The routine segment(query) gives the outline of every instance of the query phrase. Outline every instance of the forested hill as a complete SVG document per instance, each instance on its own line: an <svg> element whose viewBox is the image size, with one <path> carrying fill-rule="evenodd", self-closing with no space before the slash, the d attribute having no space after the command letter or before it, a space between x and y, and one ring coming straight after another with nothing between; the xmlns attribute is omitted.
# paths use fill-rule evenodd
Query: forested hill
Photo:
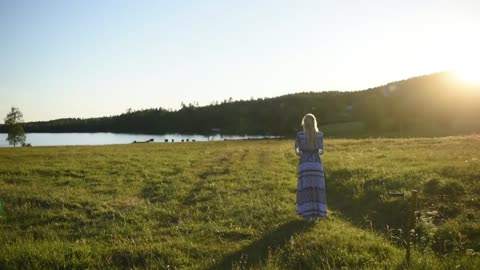
<svg viewBox="0 0 480 270"><path fill-rule="evenodd" d="M213 129L220 129L223 134L255 134L292 136L300 127L301 116L309 112L315 114L320 125L327 134L335 136L349 136L418 135L431 136L480 132L480 87L462 83L450 73L438 73L390 83L386 85L361 91L345 92L338 91L297 93L278 97L243 101L225 101L219 104L199 107L192 105L184 106L177 111L170 111L160 108L129 112L117 116L83 119L76 118L62 119L44 122L30 122L25 124L25 131L30 132L117 132L140 133L195 133L204 134L211 133Z"/></svg>

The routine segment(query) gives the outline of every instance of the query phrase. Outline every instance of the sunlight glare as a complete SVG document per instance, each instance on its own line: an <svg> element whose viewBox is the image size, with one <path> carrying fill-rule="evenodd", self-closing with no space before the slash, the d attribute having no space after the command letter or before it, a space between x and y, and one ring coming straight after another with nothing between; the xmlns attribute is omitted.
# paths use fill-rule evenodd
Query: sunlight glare
<svg viewBox="0 0 480 270"><path fill-rule="evenodd" d="M462 81L467 84L476 85L480 85L480 69L470 66L465 66L465 67L457 69L455 71L456 76Z"/></svg>

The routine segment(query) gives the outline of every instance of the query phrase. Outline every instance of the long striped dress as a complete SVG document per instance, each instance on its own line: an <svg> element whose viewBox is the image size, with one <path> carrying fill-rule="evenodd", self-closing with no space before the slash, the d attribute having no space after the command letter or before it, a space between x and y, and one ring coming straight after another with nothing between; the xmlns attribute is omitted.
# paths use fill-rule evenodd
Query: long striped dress
<svg viewBox="0 0 480 270"><path fill-rule="evenodd" d="M324 217L327 215L325 184L323 167L319 152L323 153L323 134L319 131L316 136L318 148L313 150L308 150L305 133L302 131L297 133L295 145L295 150L300 157L298 169L297 200L297 206L296 210L297 214L306 219L310 219Z"/></svg>

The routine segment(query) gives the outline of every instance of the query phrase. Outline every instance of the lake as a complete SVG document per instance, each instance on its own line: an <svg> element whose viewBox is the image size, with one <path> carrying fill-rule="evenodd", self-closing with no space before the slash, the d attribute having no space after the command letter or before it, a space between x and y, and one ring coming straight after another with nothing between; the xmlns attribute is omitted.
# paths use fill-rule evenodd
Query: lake
<svg viewBox="0 0 480 270"><path fill-rule="evenodd" d="M154 139L154 142L159 142L163 143L166 138L170 142L181 142L181 140L209 141L232 140L252 139L273 138L277 138L273 136L231 135L223 135L219 134L208 136L200 135L196 134L192 135L184 134L164 134L160 135L140 134L112 133L26 133L26 143L30 143L33 146L50 146L73 145L95 145L118 144L128 144L135 141L140 142ZM6 142L7 135L6 133L0 133L0 147L9 147L7 140Z"/></svg>

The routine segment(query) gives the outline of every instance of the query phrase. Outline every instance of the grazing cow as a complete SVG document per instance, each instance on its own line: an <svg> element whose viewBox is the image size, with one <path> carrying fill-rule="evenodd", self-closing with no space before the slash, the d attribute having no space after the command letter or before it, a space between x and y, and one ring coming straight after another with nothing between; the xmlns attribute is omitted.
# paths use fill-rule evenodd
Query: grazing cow
<svg viewBox="0 0 480 270"><path fill-rule="evenodd" d="M154 142L154 139L153 138L145 141L136 141L136 140L132 142L135 143L147 143Z"/></svg>
<svg viewBox="0 0 480 270"><path fill-rule="evenodd" d="M168 142L169 140L168 139L164 139L164 142Z"/></svg>
<svg viewBox="0 0 480 270"><path fill-rule="evenodd" d="M196 140L194 139L192 139L192 142L196 142Z"/></svg>

